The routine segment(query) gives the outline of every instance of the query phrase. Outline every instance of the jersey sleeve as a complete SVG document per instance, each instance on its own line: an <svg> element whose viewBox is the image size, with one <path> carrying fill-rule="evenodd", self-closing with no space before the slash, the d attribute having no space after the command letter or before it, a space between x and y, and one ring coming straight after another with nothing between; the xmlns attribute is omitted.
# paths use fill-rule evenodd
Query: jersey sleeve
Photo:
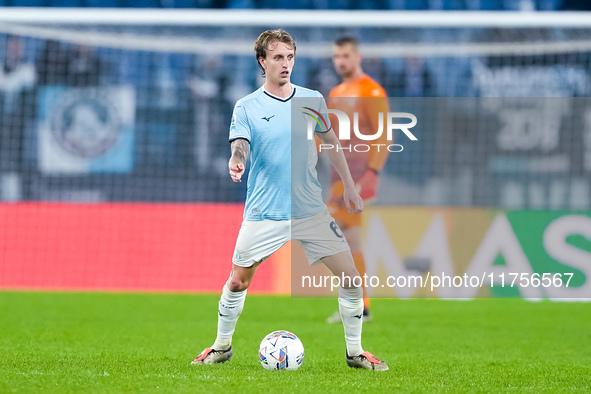
<svg viewBox="0 0 591 394"><path fill-rule="evenodd" d="M320 99L318 111L322 116L318 125L318 122L315 129L316 132L324 133L328 132L332 128L330 120L328 114L326 113L327 107L326 101L322 95L320 95Z"/></svg>
<svg viewBox="0 0 591 394"><path fill-rule="evenodd" d="M229 136L229 141L231 142L237 139L244 139L250 142L251 140L251 132L248 120L244 106L240 103L237 103L234 109L231 122Z"/></svg>

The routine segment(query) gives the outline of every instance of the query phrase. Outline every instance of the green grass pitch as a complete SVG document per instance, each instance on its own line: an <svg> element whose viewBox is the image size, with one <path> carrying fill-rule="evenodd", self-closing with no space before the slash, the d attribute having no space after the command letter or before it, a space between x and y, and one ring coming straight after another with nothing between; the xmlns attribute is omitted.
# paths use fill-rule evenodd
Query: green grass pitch
<svg viewBox="0 0 591 394"><path fill-rule="evenodd" d="M379 391L522 392L591 391L591 303L528 302L516 299L487 299L470 301L414 300L373 300L374 321L364 326L363 347L389 362L390 372L379 372L349 369L346 365L342 325L327 325L324 320L337 308L335 299L292 299L288 297L248 296L234 339L234 358L227 364L211 366L191 366L190 361L215 338L218 295L9 292L0 292L0 392L224 392L328 392ZM276 329L288 329L300 337L306 349L304 363L298 371L265 371L258 362L257 349L263 336Z"/></svg>

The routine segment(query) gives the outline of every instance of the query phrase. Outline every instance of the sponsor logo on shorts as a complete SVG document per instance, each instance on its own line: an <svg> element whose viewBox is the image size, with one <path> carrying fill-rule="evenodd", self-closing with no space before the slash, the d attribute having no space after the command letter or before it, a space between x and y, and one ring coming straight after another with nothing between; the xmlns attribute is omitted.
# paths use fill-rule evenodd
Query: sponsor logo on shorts
<svg viewBox="0 0 591 394"><path fill-rule="evenodd" d="M335 221L333 221L330 223L330 227L331 229L338 238L343 238L344 240L344 236Z"/></svg>

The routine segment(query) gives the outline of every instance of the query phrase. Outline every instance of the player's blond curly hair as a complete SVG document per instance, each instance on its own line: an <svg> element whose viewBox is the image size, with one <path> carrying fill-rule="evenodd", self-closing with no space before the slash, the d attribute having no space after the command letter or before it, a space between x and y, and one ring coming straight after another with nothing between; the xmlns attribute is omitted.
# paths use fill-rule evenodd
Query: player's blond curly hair
<svg viewBox="0 0 591 394"><path fill-rule="evenodd" d="M293 48L295 54L296 49L296 45L295 41L290 34L285 31L281 29L276 29L272 30L268 30L260 34L255 42L254 47L255 54L258 66L260 67L264 77L265 71L260 63L259 58L266 58L267 51L268 47L272 42L277 41L284 43Z"/></svg>

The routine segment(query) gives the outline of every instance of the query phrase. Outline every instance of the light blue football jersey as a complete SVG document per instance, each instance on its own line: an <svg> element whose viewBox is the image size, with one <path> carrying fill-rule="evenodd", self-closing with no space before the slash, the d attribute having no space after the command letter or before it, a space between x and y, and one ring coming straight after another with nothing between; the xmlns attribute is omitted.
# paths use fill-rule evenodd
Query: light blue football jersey
<svg viewBox="0 0 591 394"><path fill-rule="evenodd" d="M234 109L229 136L230 141L242 138L250 142L250 170L248 178L246 204L243 219L255 221L268 219L273 220L285 220L309 217L321 213L327 209L323 201L321 187L317 179L316 169L317 157L315 141L305 138L292 138L292 98L297 97L310 97L317 112L326 109L325 101L319 92L293 85L293 91L290 97L282 99L269 93L262 87L237 102ZM298 127L298 135L306 132L304 115L296 121L303 127ZM316 127L317 131L323 132L331 128L330 124Z"/></svg>

